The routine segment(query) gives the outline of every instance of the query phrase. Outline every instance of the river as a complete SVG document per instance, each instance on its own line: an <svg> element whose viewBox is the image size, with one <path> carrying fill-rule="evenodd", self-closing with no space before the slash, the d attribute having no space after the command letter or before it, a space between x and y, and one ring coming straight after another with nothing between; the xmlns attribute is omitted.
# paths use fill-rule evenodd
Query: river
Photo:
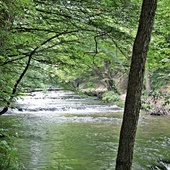
<svg viewBox="0 0 170 170"><path fill-rule="evenodd" d="M117 151L119 134L122 118L123 110L115 105L110 106L102 103L100 101L89 98L84 98L74 94L74 92L58 90L60 91L42 92L34 92L29 95L19 99L15 102L18 109L12 109L10 113L0 116L1 125L3 128L7 128L13 134L17 133L19 135L15 139L15 145L17 146L19 154L19 159L26 170L114 170ZM146 115L141 112L135 145L133 169L136 170L143 170L148 169L159 170L163 169L170 170L170 142L170 117L166 116L159 117Z"/></svg>

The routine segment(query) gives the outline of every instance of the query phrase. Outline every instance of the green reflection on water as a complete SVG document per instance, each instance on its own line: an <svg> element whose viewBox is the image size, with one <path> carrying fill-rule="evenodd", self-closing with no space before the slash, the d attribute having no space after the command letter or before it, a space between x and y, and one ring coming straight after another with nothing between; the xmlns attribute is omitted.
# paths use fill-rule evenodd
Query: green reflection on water
<svg viewBox="0 0 170 170"><path fill-rule="evenodd" d="M121 121L117 121L113 119L110 121L95 121L96 116L114 118L116 117L120 118L122 114L120 113L107 113L103 114L93 113L94 121L88 121L80 122L76 121L68 122L61 122L53 119L49 120L42 117L38 117L31 115L15 117L17 116L9 116L1 117L2 125L11 128L11 133L17 131L20 137L16 139L16 144L19 150L20 158L27 170L65 170L69 169L80 170L114 170L116 155L117 154L118 140ZM170 117L154 117L145 115L140 118L136 140L133 169L137 170L144 169L148 169L152 164L156 164L157 160L160 159L170 160Z"/></svg>
<svg viewBox="0 0 170 170"><path fill-rule="evenodd" d="M66 156L68 160L74 160L73 162L71 161L66 163L68 167L69 166L74 167L74 169L82 169L87 170L92 169L109 169L112 165L113 164L117 147L117 143L118 139L117 134L118 126L113 127L112 124L102 125L104 124L98 123L75 123L73 124L69 124L59 127L62 129L57 128L61 133L62 131L62 135L58 135L54 133L51 134L52 144L53 142L54 141L61 140L61 144L60 145L61 149L60 151L61 155L65 155ZM55 133L56 129L56 128L53 124L51 128ZM60 136L59 138L58 140L58 136Z"/></svg>

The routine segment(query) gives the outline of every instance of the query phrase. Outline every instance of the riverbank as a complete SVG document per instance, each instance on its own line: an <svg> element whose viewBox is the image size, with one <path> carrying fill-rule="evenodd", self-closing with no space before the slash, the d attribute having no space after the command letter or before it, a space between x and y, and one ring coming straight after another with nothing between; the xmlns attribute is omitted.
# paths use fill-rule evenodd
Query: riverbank
<svg viewBox="0 0 170 170"><path fill-rule="evenodd" d="M141 109L147 113L148 114L158 116L165 115L170 116L170 97L169 88L166 87L166 89L164 86L163 90L159 91L152 91L149 93L144 93L141 98L142 104L142 105ZM83 90L83 92L87 95L91 96L96 97L100 100L101 100L107 103L114 104L115 104L121 107L125 107L124 106L126 95L126 93L122 94L119 95L111 91L107 91L106 89L95 90L97 89L92 89L90 90Z"/></svg>

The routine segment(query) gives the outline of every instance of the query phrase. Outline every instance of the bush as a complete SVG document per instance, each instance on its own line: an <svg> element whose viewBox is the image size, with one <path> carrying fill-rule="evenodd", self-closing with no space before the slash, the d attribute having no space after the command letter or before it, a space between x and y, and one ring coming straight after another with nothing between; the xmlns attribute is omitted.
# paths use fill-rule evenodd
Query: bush
<svg viewBox="0 0 170 170"><path fill-rule="evenodd" d="M20 170L21 168L21 164L18 163L17 149L14 145L13 141L13 137L8 134L9 133L3 130L5 129L0 129L0 170Z"/></svg>
<svg viewBox="0 0 170 170"><path fill-rule="evenodd" d="M119 95L112 91L107 91L102 95L102 99L104 102L117 104L118 106L123 107L124 104L122 100L120 99Z"/></svg>

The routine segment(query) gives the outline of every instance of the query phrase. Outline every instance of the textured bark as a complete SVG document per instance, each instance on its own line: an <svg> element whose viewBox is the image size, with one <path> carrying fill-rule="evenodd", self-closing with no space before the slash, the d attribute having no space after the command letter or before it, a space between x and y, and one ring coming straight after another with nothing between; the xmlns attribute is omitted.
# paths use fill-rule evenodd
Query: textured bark
<svg viewBox="0 0 170 170"><path fill-rule="evenodd" d="M116 163L116 170L129 170L132 168L133 152L134 146L137 127L139 116L141 101L141 95L143 83L144 72L147 53L149 46L150 39L154 20L155 13L157 5L157 0L143 0L142 9L139 23L138 30L134 44L133 49L131 64L129 76L127 94L125 103L125 107L122 125L120 134L118 151Z"/></svg>

